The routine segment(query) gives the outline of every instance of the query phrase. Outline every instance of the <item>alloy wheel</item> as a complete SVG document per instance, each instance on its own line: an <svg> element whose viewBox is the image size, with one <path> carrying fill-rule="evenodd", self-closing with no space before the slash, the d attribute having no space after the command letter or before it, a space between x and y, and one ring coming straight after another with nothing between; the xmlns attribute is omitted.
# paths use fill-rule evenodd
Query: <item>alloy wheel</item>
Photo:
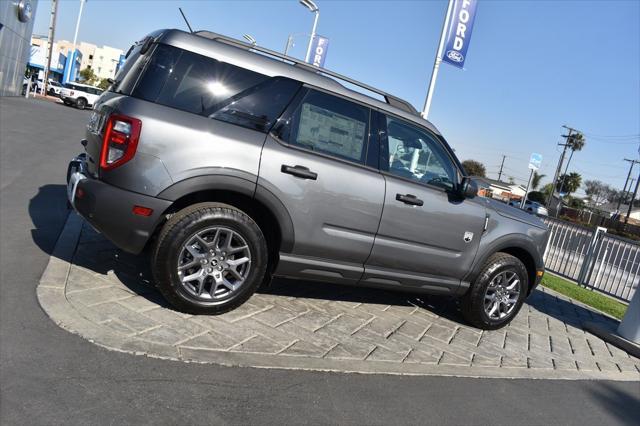
<svg viewBox="0 0 640 426"><path fill-rule="evenodd" d="M225 299L236 293L245 282L251 269L251 253L248 245L244 238L237 232L227 227L211 227L198 232L187 239L178 257L177 272L183 289L190 295L202 301L215 301Z"/></svg>
<svg viewBox="0 0 640 426"><path fill-rule="evenodd" d="M508 270L499 273L491 280L486 290L484 300L484 310L487 316L492 320L497 320L510 316L517 304L521 290L520 278L517 273L512 270Z"/></svg>

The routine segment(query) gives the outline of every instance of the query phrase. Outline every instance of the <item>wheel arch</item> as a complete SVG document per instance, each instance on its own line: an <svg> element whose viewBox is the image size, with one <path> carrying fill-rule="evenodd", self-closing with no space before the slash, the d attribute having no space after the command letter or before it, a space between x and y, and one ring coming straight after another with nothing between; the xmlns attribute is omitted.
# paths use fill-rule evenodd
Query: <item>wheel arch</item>
<svg viewBox="0 0 640 426"><path fill-rule="evenodd" d="M275 268L279 252L292 252L294 237L293 223L287 209L277 197L271 193L256 186L255 181L235 176L208 175L189 178L175 184L161 192L157 197L173 201L163 214L164 219L158 223L154 231L154 235L159 232L167 218L174 213L190 205L203 202L218 202L228 204L242 210L256 222L266 237L270 255L270 268Z"/></svg>
<svg viewBox="0 0 640 426"><path fill-rule="evenodd" d="M480 254L472 270L467 276L464 281L471 285L477 278L490 256L498 252L510 254L520 260L525 266L529 280L528 295L533 290L536 279L537 270L542 269L544 266L542 259L533 242L521 236L508 235L498 240L485 249L481 257Z"/></svg>

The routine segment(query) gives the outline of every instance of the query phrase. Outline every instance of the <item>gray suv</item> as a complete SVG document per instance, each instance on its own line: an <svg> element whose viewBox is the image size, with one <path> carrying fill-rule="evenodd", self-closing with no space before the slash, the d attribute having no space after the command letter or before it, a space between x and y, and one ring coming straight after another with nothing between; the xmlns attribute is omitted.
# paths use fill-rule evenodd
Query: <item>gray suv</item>
<svg viewBox="0 0 640 426"><path fill-rule="evenodd" d="M97 100L83 142L85 151L70 162L68 170L68 199L78 213L122 250L137 254L148 248L156 285L168 301L179 310L191 313L218 314L239 306L274 276L462 297L463 316L475 326L485 329L499 328L511 320L542 277L544 267L542 257L549 231L538 217L476 195L477 189L440 133L407 102L362 83L269 50L206 31L192 33L164 29L151 34L132 47L112 86ZM372 97L348 88L343 83L371 93Z"/></svg>

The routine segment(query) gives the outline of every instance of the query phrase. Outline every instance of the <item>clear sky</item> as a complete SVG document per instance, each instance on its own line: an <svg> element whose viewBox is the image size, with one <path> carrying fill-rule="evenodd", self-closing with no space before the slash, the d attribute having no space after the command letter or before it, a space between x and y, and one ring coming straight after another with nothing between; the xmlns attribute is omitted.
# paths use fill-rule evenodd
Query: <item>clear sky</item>
<svg viewBox="0 0 640 426"><path fill-rule="evenodd" d="M507 156L504 174L523 184L528 177L527 163L531 151L543 154L542 172L551 180L559 155L557 144L565 124L583 131L587 141L585 149L574 155L569 171L581 172L583 180L598 178L622 189L629 168L623 157L637 159L640 140L640 1L514 1L480 0L473 34L464 71L442 64L429 118L442 132L462 160L476 159L486 164L489 177L496 177L503 154ZM421 111L446 7L446 1L339 1L317 0L320 10L318 33L331 39L325 67L353 77L408 100ZM85 6L78 40L127 49L130 44L152 30L163 28L186 28L177 8L181 6L195 29L206 29L239 38L247 32L257 39L259 45L282 51L289 34L297 34L291 55L303 58L306 50L305 33L310 32L313 15L296 1L181 1L89 0ZM61 0L55 39L72 39L80 0ZM34 33L47 34L50 1L39 0Z"/></svg>

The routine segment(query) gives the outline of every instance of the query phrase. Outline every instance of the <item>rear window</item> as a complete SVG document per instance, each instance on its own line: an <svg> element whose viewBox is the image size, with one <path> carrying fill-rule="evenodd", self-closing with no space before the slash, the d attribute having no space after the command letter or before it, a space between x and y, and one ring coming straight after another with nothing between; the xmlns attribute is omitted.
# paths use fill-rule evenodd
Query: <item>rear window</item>
<svg viewBox="0 0 640 426"><path fill-rule="evenodd" d="M282 77L271 77L207 57L170 46L159 44L154 50L149 61L136 85L131 95L156 103L210 118L265 132L269 130L298 90L301 84L296 81Z"/></svg>

